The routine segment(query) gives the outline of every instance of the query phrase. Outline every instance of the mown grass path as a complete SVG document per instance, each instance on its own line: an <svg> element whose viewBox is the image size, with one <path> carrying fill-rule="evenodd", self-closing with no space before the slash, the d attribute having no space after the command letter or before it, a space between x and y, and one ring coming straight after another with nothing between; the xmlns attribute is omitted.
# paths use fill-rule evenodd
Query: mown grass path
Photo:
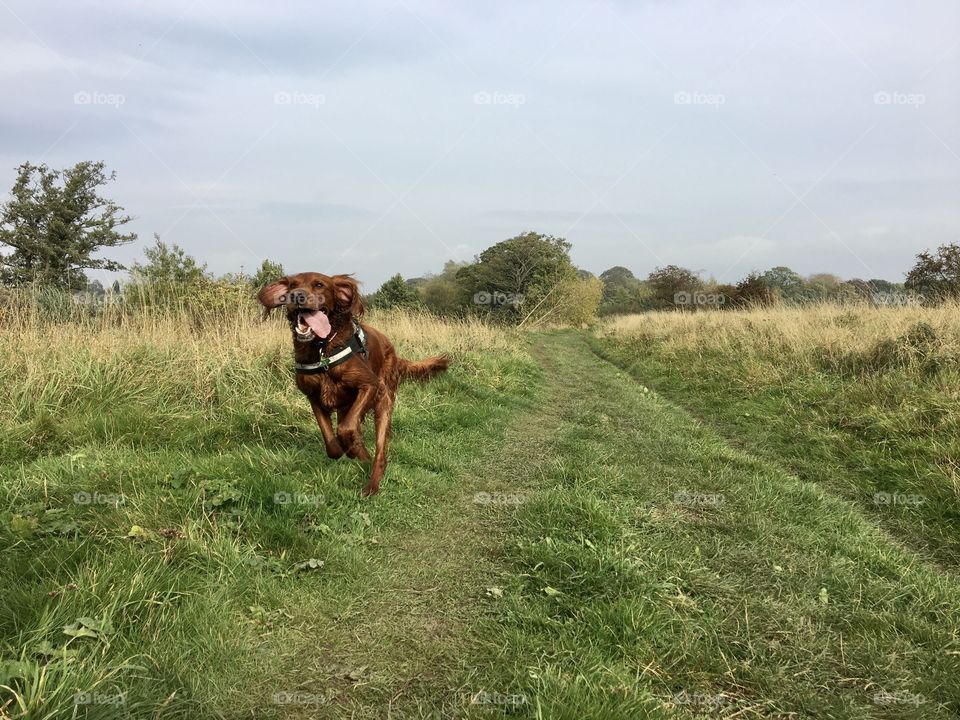
<svg viewBox="0 0 960 720"><path fill-rule="evenodd" d="M948 718L960 710L960 586L890 539L853 506L727 445L718 435L593 354L581 334L569 332L539 336L533 350L545 373L539 394L464 472L460 481L435 494L435 518L416 531L393 538L366 596L352 602L353 614L316 629L329 645L304 668L326 683L332 666L357 665L370 675L346 690L336 711L355 717L487 717L600 718L685 717ZM389 492L376 502L389 504Z"/></svg>

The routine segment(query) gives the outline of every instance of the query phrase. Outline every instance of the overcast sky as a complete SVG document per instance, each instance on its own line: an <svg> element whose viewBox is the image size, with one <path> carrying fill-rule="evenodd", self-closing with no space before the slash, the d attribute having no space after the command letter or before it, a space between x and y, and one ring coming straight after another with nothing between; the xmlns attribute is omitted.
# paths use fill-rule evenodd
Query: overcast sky
<svg viewBox="0 0 960 720"><path fill-rule="evenodd" d="M960 240L960 9L957 0L833 2L814 0L655 0L631 2L246 2L171 0L161 3L0 0L0 187L7 190L23 160L63 167L84 159L103 160L118 176L107 193L134 215L139 241L109 254L124 263L137 259L155 232L206 262L215 273L254 268L265 258L281 261L289 271L355 272L370 291L392 273L415 276L438 270L447 259L469 260L488 245L530 229L570 239L575 263L593 272L623 264L642 277L656 266L675 262L730 282L752 270L785 264L804 274L829 270L842 276L901 280L917 251Z"/></svg>

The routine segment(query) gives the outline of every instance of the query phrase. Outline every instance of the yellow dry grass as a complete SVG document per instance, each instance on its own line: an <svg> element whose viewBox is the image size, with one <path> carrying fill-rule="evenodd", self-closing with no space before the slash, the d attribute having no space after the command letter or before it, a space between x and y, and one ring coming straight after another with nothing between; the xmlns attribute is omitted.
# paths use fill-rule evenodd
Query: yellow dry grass
<svg viewBox="0 0 960 720"><path fill-rule="evenodd" d="M98 315L74 311L57 322L30 306L7 311L0 327L0 417L18 416L39 405L57 407L80 394L98 393L106 403L111 394L136 395L143 403L208 404L214 396L250 394L264 396L267 367L282 372L288 369L293 358L289 326L279 312L265 321L259 308L251 303L241 303L228 312L196 312L187 308L127 310L109 307ZM522 355L524 351L517 332L490 326L476 319L448 320L425 314L395 311L370 314L367 320L394 342L401 356L414 359L444 352L470 373L480 364Z"/></svg>
<svg viewBox="0 0 960 720"><path fill-rule="evenodd" d="M596 330L597 334L656 341L664 352L677 354L706 352L735 355L742 359L757 358L776 358L783 369L815 365L817 349L831 356L852 352L867 352L879 342L903 336L919 323L925 323L934 329L943 351L954 356L960 355L960 304L947 304L936 307L921 307L917 305L894 307L845 306L825 304L819 306L759 308L733 312L714 311L696 312L656 312L611 318L601 323Z"/></svg>
<svg viewBox="0 0 960 720"><path fill-rule="evenodd" d="M6 323L0 341L0 356L12 361L16 356L23 367L56 364L57 358L73 356L79 351L100 357L106 357L133 348L146 346L175 350L184 357L234 357L290 348L290 332L285 320L278 314L264 321L256 308L240 308L233 314L220 317L204 317L201 323L187 313L145 311L132 315L119 314L55 323L25 315ZM508 351L517 347L519 334L514 331L491 326L477 319L442 319L429 314L399 311L369 313L365 321L383 332L400 348L419 353L444 352L455 355L461 352L491 350Z"/></svg>

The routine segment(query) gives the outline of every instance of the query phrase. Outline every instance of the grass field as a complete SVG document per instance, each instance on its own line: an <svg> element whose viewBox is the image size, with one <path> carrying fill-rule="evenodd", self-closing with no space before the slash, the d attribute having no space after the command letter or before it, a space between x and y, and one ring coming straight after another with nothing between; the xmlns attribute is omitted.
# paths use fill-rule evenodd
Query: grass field
<svg viewBox="0 0 960 720"><path fill-rule="evenodd" d="M357 462L327 460L307 405L290 382L288 331L245 311L208 324L160 314L53 322L27 312L6 320L0 342L0 718L367 718L478 717L601 718L950 718L960 712L960 583L957 578L957 311L822 311L648 316L612 322L596 330L525 333L396 314L370 318L411 358L443 350L454 358L452 371L428 385L404 385L398 403L391 465L381 495L367 502L358 498L366 470Z"/></svg>

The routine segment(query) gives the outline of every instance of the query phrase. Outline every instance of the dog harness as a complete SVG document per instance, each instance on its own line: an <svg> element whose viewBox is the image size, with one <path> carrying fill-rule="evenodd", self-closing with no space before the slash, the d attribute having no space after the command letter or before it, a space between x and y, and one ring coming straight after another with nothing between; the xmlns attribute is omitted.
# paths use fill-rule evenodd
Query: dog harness
<svg viewBox="0 0 960 720"><path fill-rule="evenodd" d="M353 319L354 332L348 342L331 350L329 354L326 353L326 340L319 340L320 360L313 363L294 363L294 369L297 374L313 374L324 373L348 360L354 353L362 356L364 360L368 360L368 355L366 334L355 318Z"/></svg>

